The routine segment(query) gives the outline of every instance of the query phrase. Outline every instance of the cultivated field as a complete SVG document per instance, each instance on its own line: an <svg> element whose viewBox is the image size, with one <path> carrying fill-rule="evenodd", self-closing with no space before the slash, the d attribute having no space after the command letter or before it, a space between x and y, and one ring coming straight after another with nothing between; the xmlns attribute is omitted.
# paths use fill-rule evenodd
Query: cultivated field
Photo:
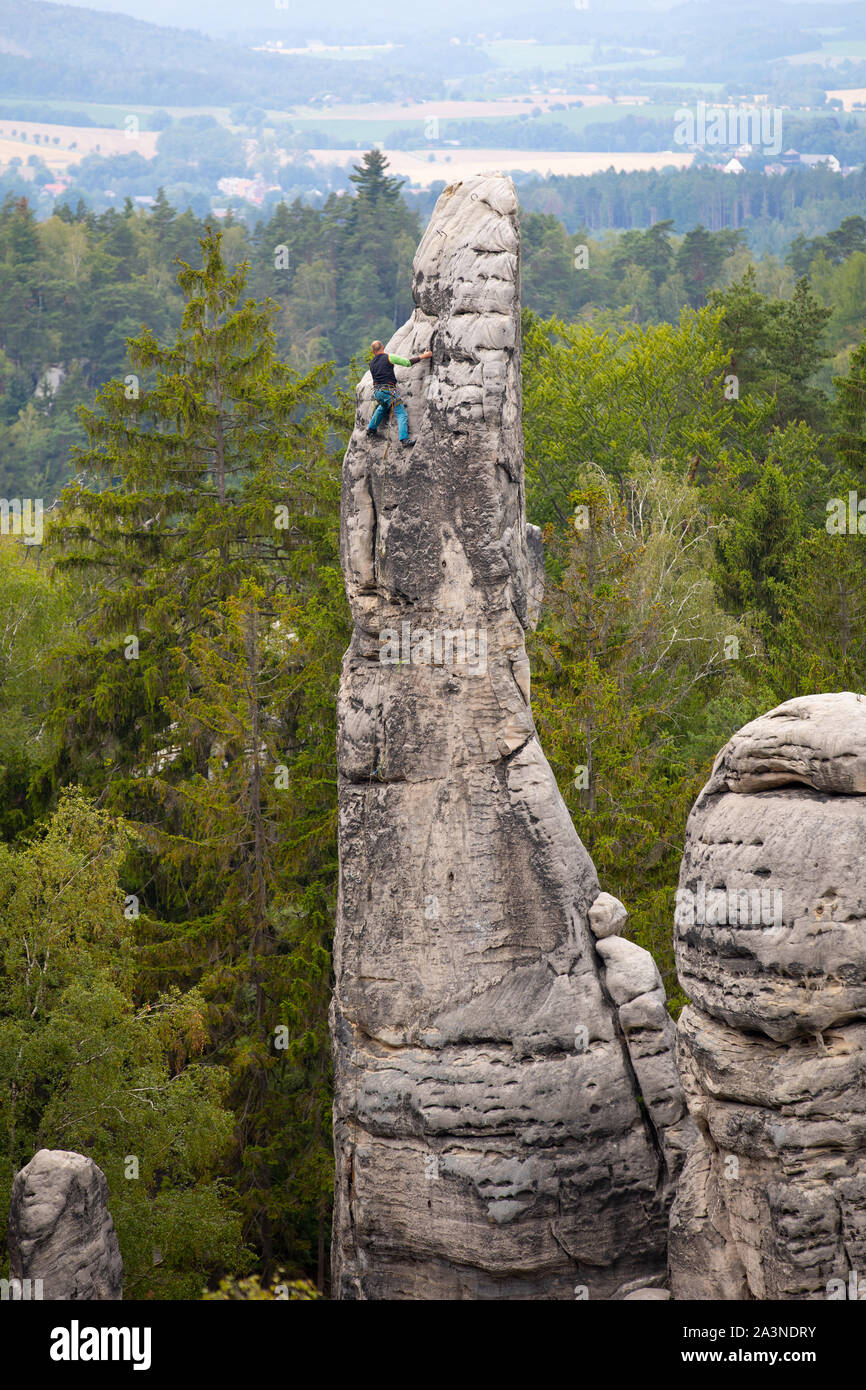
<svg viewBox="0 0 866 1390"><path fill-rule="evenodd" d="M140 132L134 137L128 136L125 131L107 127L83 127L6 119L0 122L0 163L6 165L16 155L25 163L31 154L39 155L50 170L59 171L79 162L85 155L95 152L103 155L138 152L147 160L156 154L157 132Z"/></svg>
<svg viewBox="0 0 866 1390"><path fill-rule="evenodd" d="M553 93L525 93L518 96L488 100L447 100L426 102L372 103L353 105L334 105L326 108L302 107L293 108L290 114L298 119L314 121L426 121L431 118L448 119L465 119L483 117L513 117L530 107L536 106L547 113L553 105L580 101L584 107L619 105L635 106L647 103L650 98L643 96L627 96L615 103L608 95ZM268 117L285 117L286 111L268 111ZM553 110L552 115L561 119L565 113Z"/></svg>
<svg viewBox="0 0 866 1390"><path fill-rule="evenodd" d="M847 88L847 89L827 90L827 98L840 100L844 110L851 111L854 106L866 106L866 88Z"/></svg>
<svg viewBox="0 0 866 1390"><path fill-rule="evenodd" d="M452 151L386 151L390 172L425 186L441 180L449 182L469 177L480 172L497 170L535 172L542 176L549 174L592 174L612 168L618 172L655 169L671 166L684 169L692 163L694 155L683 151L614 153L481 149L467 149ZM308 152L319 165L337 164L345 166L359 162L359 150L319 149Z"/></svg>

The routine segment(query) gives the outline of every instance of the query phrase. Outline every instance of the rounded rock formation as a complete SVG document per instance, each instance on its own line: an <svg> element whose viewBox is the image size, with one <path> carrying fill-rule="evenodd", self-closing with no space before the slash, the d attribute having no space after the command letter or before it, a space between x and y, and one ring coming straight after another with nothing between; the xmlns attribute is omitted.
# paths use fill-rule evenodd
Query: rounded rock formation
<svg viewBox="0 0 866 1390"><path fill-rule="evenodd" d="M792 699L746 726L723 749L689 818L677 896L675 939L679 978L690 999L678 1027L679 1063L690 1111L701 1133L681 1178L671 1217L671 1285L674 1298L814 1299L843 1296L851 1272L866 1270L866 882L866 698L843 692Z"/></svg>
<svg viewBox="0 0 866 1390"><path fill-rule="evenodd" d="M89 1158L71 1151L41 1149L17 1174L13 1182L8 1233L11 1279L41 1281L41 1298L51 1301L120 1300L122 1296L123 1266L113 1222L108 1210L108 1185L102 1170Z"/></svg>

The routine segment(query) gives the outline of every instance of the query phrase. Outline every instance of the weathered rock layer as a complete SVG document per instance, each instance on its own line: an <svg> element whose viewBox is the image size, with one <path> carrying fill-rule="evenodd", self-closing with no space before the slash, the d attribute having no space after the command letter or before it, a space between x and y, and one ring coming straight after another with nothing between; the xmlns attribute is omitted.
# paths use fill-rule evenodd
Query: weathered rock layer
<svg viewBox="0 0 866 1390"><path fill-rule="evenodd" d="M511 180L491 175L456 185L443 192L415 260L415 312L387 347L406 357L433 347L433 363L413 367L401 384L418 446L400 451L393 422L384 440L364 432L373 408L369 375L359 385L359 414L343 467L342 560L355 626L343 667L338 714L340 885L332 1026L335 1066L336 1198L333 1257L334 1294L343 1298L608 1298L649 1281L664 1269L666 1208L690 1128L672 1059L672 1031L657 973L648 954L616 934L625 915L600 899L596 872L575 831L534 732L524 634L538 613L543 568L538 533L525 525L521 416L518 222ZM595 901L599 948L588 922Z"/></svg>
<svg viewBox="0 0 866 1390"><path fill-rule="evenodd" d="M866 1271L866 880L866 698L847 693L793 699L743 728L722 751L689 819L679 884L675 934L679 977L692 1002L681 1015L678 1033L680 1065L690 1110L701 1132L680 1181L671 1221L671 1285L674 1298L808 1299L846 1296L852 1271Z"/></svg>
<svg viewBox="0 0 866 1390"><path fill-rule="evenodd" d="M41 1149L15 1177L12 1190L8 1234L11 1280L42 1281L41 1297L46 1300L119 1300L122 1296L123 1267L115 1229L107 1207L108 1187L104 1173L91 1159L71 1151Z"/></svg>

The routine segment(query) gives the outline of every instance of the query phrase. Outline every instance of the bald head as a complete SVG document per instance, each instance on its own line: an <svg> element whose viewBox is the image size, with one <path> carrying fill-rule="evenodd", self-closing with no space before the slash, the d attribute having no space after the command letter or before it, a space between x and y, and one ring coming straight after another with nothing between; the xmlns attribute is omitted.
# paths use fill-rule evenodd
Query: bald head
<svg viewBox="0 0 866 1390"><path fill-rule="evenodd" d="M382 352L384 349L384 344L378 340L374 340L371 344L371 352L375 355Z"/></svg>

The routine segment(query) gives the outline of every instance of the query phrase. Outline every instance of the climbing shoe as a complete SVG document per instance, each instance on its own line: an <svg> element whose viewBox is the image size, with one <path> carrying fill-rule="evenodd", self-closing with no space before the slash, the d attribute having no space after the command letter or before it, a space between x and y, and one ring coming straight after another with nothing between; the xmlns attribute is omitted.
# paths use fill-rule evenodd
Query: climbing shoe
<svg viewBox="0 0 866 1390"><path fill-rule="evenodd" d="M400 441L401 445L404 449L412 448L416 444L416 440L412 438L408 438Z"/></svg>

